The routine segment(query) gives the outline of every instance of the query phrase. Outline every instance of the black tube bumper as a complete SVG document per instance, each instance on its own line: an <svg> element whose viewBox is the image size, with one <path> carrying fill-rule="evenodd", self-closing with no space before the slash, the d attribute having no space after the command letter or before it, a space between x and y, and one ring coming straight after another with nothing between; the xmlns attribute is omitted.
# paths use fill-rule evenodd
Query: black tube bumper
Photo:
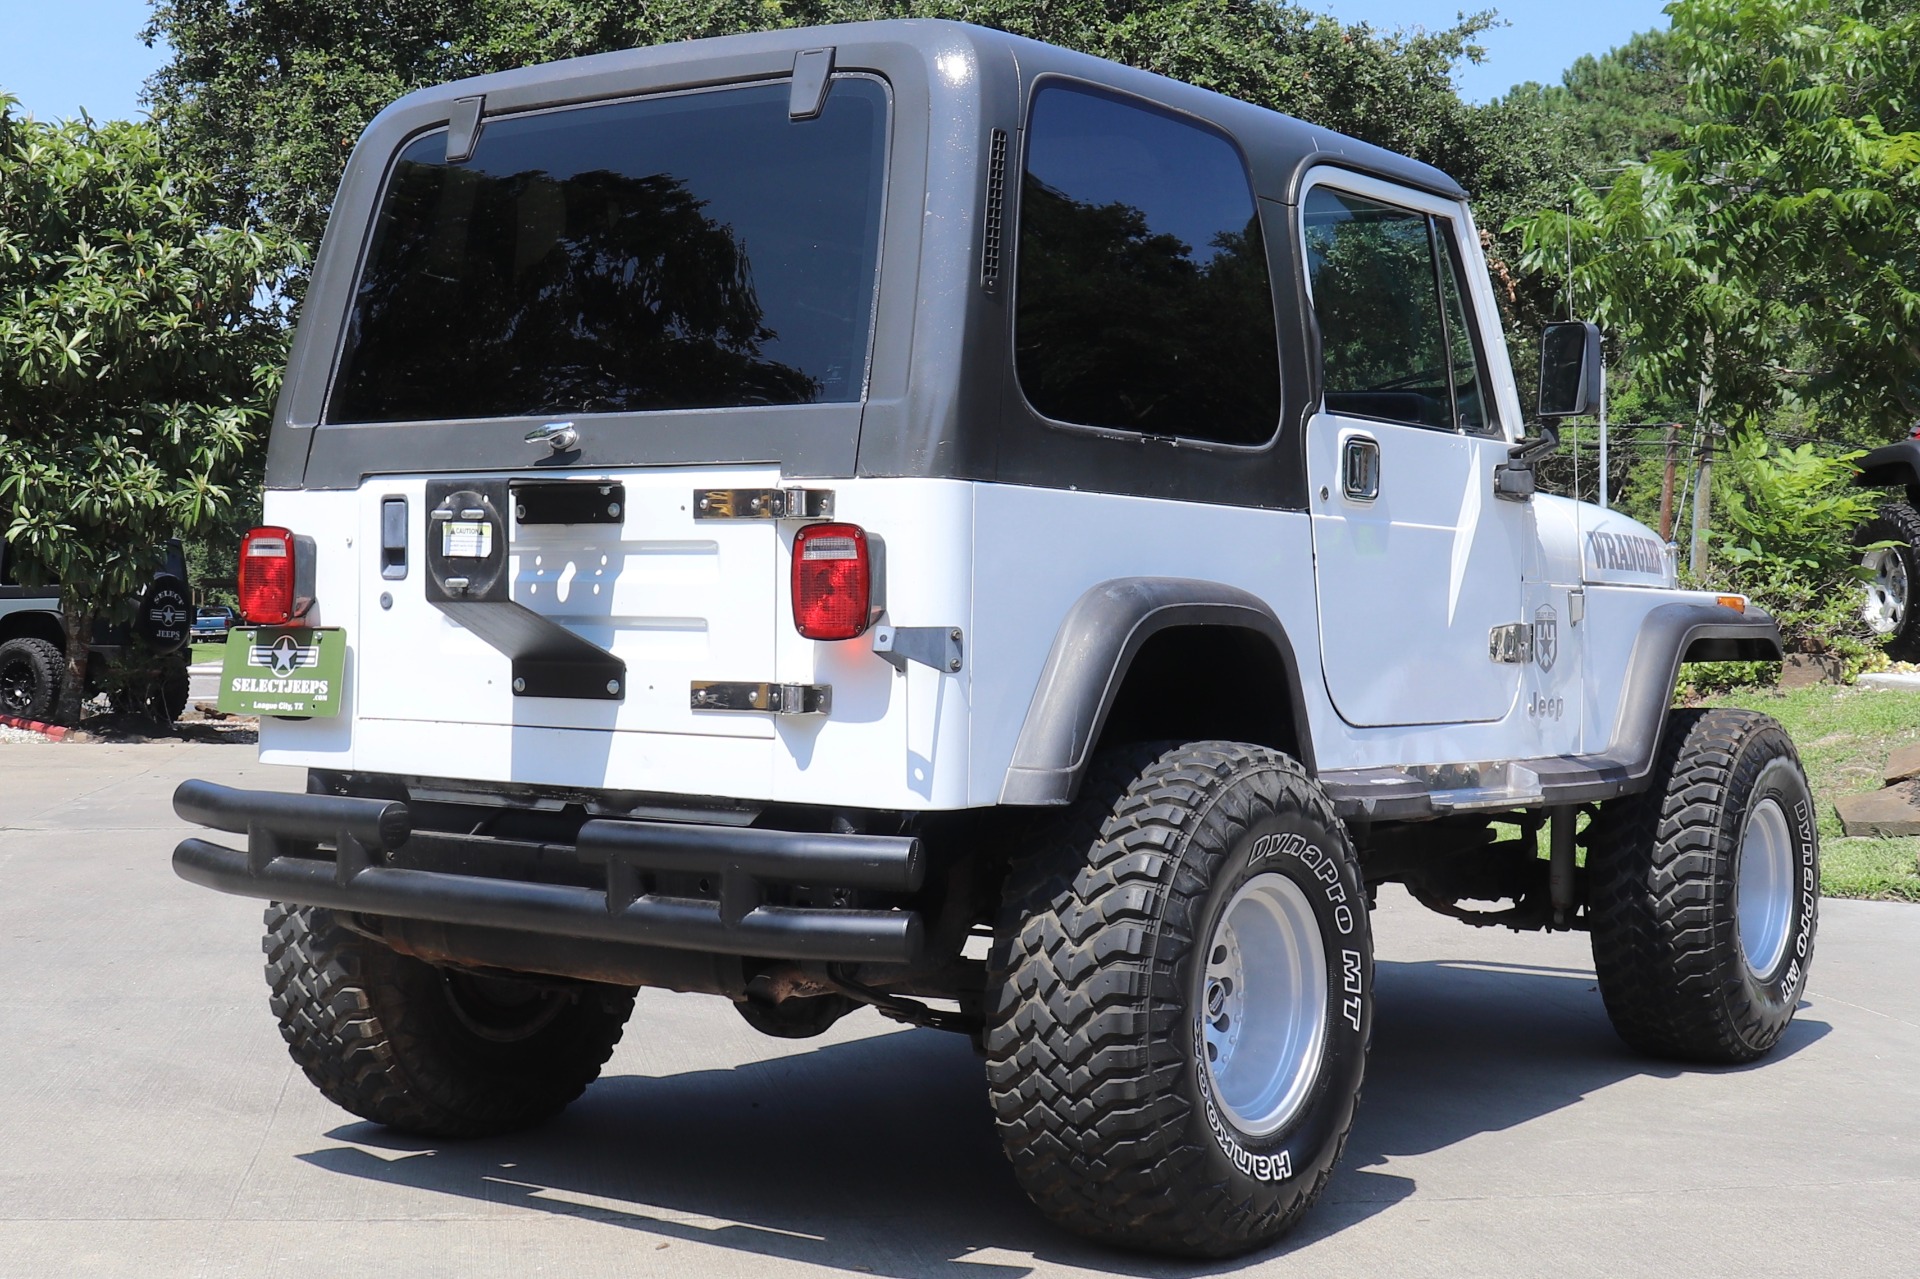
<svg viewBox="0 0 1920 1279"><path fill-rule="evenodd" d="M906 894L919 890L926 874L920 843L912 837L796 833L752 828L596 819L581 826L577 849L583 860L605 865L605 889L388 865L388 855L408 841L413 825L407 806L397 801L242 790L190 779L174 792L174 811L185 820L248 837L245 852L193 837L179 843L172 858L176 873L190 882L231 894L378 916L409 918L725 954L838 962L913 963L922 947L924 925L916 911L784 906L764 901L766 885L789 884ZM648 872L698 872L718 886L716 898L666 896L642 891Z"/></svg>

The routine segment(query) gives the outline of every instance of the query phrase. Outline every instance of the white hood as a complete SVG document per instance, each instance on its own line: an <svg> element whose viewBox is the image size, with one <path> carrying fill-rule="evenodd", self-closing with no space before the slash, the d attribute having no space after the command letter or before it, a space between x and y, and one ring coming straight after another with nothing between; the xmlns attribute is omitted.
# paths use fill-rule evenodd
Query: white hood
<svg viewBox="0 0 1920 1279"><path fill-rule="evenodd" d="M1670 587L1677 586L1676 565L1666 546L1650 528L1615 511L1583 503L1579 504L1580 549L1584 582Z"/></svg>
<svg viewBox="0 0 1920 1279"><path fill-rule="evenodd" d="M1675 565L1654 531L1618 512L1562 497L1541 494L1533 499L1541 550L1543 580L1563 584L1596 583L1668 587L1677 585Z"/></svg>

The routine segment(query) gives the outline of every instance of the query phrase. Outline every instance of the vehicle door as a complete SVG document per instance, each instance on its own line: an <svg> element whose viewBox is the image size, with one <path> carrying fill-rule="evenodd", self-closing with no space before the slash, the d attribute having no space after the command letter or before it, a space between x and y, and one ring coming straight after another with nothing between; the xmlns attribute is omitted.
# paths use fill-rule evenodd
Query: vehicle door
<svg viewBox="0 0 1920 1279"><path fill-rule="evenodd" d="M1490 721L1506 717L1520 689L1521 664L1490 657L1491 633L1520 619L1522 586L1535 550L1532 505L1494 497L1493 474L1510 446L1484 345L1500 332L1469 271L1464 211L1454 202L1355 175L1328 171L1309 185L1300 204L1305 257L1320 349L1321 397L1308 426L1307 455L1324 676L1333 704L1349 724L1372 726Z"/></svg>

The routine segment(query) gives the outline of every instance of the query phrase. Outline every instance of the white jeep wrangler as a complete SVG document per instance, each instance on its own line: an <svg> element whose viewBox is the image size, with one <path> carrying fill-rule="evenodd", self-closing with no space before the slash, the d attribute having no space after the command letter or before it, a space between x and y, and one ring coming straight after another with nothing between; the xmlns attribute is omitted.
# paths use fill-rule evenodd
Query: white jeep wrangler
<svg viewBox="0 0 1920 1279"><path fill-rule="evenodd" d="M1169 1253L1227 1255L1274 1239L1309 1208L1350 1131L1372 1023L1371 901L1386 881L1471 922L1590 931L1606 1009L1631 1045L1686 1060L1748 1061L1780 1039L1807 978L1818 884L1814 805L1790 740L1759 714L1668 709L1682 661L1778 657L1772 620L1742 599L1679 590L1662 544L1620 515L1535 493L1520 405L1465 193L1437 170L1273 113L1129 68L961 24L904 21L699 41L520 70L412 94L379 115L352 157L307 297L270 445L266 527L249 536L222 698L263 712L262 759L309 770L304 796L184 783L176 810L247 845L184 840L173 863L193 883L266 900L271 1001L294 1057L327 1097L371 1120L438 1136L500 1132L558 1112L599 1073L642 985L717 994L769 1035L811 1036L857 1007L976 1038L1008 1156L1043 1211L1083 1234ZM1587 327L1550 330L1541 393L1547 415L1577 412L1594 368Z"/></svg>

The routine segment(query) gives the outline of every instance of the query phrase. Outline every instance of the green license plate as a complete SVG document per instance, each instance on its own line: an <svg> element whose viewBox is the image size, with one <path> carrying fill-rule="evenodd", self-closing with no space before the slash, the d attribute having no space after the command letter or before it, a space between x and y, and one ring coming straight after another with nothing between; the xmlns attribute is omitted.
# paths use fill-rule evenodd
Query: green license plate
<svg viewBox="0 0 1920 1279"><path fill-rule="evenodd" d="M339 714L344 693L343 671L347 640L343 629L253 627L230 630L225 648L217 709L227 714L329 717Z"/></svg>

